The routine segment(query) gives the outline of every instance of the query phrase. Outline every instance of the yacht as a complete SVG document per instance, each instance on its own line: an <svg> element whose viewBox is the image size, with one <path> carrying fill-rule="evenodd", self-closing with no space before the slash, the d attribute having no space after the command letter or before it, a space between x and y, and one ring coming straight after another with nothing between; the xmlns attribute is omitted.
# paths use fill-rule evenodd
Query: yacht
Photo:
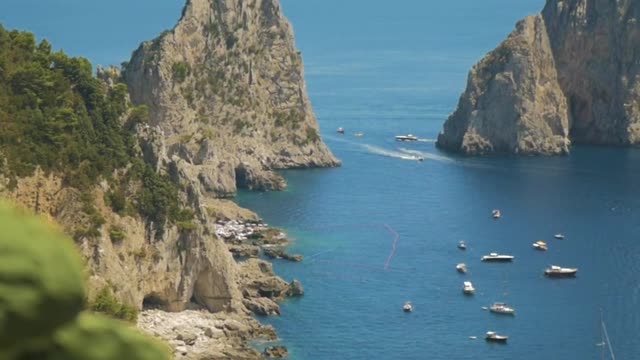
<svg viewBox="0 0 640 360"><path fill-rule="evenodd" d="M463 273L463 274L467 272L466 264L462 263L456 265L456 269L459 273Z"/></svg>
<svg viewBox="0 0 640 360"><path fill-rule="evenodd" d="M565 236L563 234L559 233L557 234L556 235L555 233L554 238L557 239L561 240L565 238Z"/></svg>
<svg viewBox="0 0 640 360"><path fill-rule="evenodd" d="M537 241L537 242L533 244L533 247L538 250L543 251L549 250L546 242L542 241Z"/></svg>
<svg viewBox="0 0 640 360"><path fill-rule="evenodd" d="M578 270L577 268L565 268L558 266L554 265L552 265L544 271L545 275L551 277L575 277Z"/></svg>
<svg viewBox="0 0 640 360"><path fill-rule="evenodd" d="M482 261L493 262L512 262L515 257L511 255L502 255L495 253L491 253L488 255L486 255L481 258Z"/></svg>
<svg viewBox="0 0 640 360"><path fill-rule="evenodd" d="M492 212L492 216L494 219L498 219L501 218L501 211L497 209L494 209Z"/></svg>
<svg viewBox="0 0 640 360"><path fill-rule="evenodd" d="M360 132L359 133L355 133L355 137L356 137L360 138L364 136L364 134Z"/></svg>
<svg viewBox="0 0 640 360"><path fill-rule="evenodd" d="M500 314L511 315L515 315L515 310L504 303L496 302L489 309L491 312Z"/></svg>
<svg viewBox="0 0 640 360"><path fill-rule="evenodd" d="M486 341L495 342L500 342L504 343L507 342L508 338L508 336L502 335L500 335L493 331L488 331L485 337Z"/></svg>
<svg viewBox="0 0 640 360"><path fill-rule="evenodd" d="M398 141L417 141L418 139L418 137L414 135L410 134L406 135L403 135L395 136L395 140Z"/></svg>
<svg viewBox="0 0 640 360"><path fill-rule="evenodd" d="M463 284L463 293L466 294L470 295L475 293L475 289L470 281L465 281Z"/></svg>
<svg viewBox="0 0 640 360"><path fill-rule="evenodd" d="M460 241L457 247L461 250L466 250L466 245L464 241Z"/></svg>
<svg viewBox="0 0 640 360"><path fill-rule="evenodd" d="M413 307L410 301L407 301L403 306L403 311L406 312L412 312L413 308Z"/></svg>
<svg viewBox="0 0 640 360"><path fill-rule="evenodd" d="M344 128L340 127L335 131L340 134L344 134L345 132Z"/></svg>

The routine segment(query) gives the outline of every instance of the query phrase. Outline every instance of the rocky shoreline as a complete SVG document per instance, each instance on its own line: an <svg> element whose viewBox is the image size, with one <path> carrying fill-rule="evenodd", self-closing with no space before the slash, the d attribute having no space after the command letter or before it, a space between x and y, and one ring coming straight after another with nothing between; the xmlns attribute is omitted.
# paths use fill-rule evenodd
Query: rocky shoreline
<svg viewBox="0 0 640 360"><path fill-rule="evenodd" d="M285 358L289 355L287 348L281 345L267 346L262 353L248 344L253 341L273 342L278 340L276 330L271 326L262 324L252 316L276 316L281 314L278 303L288 297L302 296L305 292L299 280L288 282L275 274L271 263L259 258L261 254L269 258L289 258L293 261L302 261L302 255L289 255L285 248L290 242L285 233L278 229L272 228L260 220L217 220L216 225L216 236L225 243L236 260L236 283L242 295L242 300L245 310L238 312L219 312L213 313L195 302L190 303L187 310L179 312L170 312L155 308L146 308L139 315L137 325L141 330L167 343L172 349L175 359L195 360Z"/></svg>

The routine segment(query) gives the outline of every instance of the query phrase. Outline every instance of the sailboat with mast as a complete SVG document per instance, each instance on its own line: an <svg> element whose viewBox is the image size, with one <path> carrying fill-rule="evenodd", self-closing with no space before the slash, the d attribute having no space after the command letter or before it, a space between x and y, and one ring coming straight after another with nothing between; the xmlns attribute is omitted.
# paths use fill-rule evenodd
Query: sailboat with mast
<svg viewBox="0 0 640 360"><path fill-rule="evenodd" d="M608 348L609 359L615 360L615 355L613 351L607 330L604 320L603 315L601 309L601 323L600 328L601 338L601 342L595 345L601 347L601 358L602 360L606 359L606 351Z"/></svg>

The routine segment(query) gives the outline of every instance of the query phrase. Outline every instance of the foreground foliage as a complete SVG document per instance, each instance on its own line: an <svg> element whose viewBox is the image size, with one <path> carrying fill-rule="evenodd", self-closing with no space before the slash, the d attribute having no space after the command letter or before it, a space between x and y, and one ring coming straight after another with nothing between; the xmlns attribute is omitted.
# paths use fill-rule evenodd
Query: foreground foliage
<svg viewBox="0 0 640 360"><path fill-rule="evenodd" d="M170 358L168 350L165 346L141 334L128 324L84 311L84 279L81 259L71 241L51 225L47 225L44 220L15 209L5 203L0 203L0 256L0 334L0 359L12 360L25 359L58 360L106 360L119 359L142 360L161 360Z"/></svg>

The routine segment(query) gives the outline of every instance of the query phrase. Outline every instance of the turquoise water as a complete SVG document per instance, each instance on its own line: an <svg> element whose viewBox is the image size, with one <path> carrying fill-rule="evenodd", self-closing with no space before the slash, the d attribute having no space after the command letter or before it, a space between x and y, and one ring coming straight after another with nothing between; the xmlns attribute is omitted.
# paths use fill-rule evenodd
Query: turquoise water
<svg viewBox="0 0 640 360"><path fill-rule="evenodd" d="M309 91L327 143L345 163L337 169L284 172L291 187L280 193L241 193L238 202L259 212L270 224L283 227L296 239L291 251L306 255L304 263L274 262L278 272L288 279L301 279L308 293L304 298L284 303L282 317L264 319L274 325L296 359L600 359L600 312L602 308L617 359L635 359L640 353L638 300L640 199L637 195L640 182L640 151L626 149L577 147L568 158L461 158L437 151L432 142L397 144L392 136L411 132L427 139L434 139L463 89L469 67L508 34L516 20L543 7L543 1L478 0L426 1L333 0L283 1L285 13L291 18L306 65ZM25 0L0 3L0 21L9 27L29 28L74 55L85 55L98 64L120 63L140 42L174 25L183 1L133 1ZM580 267L577 279L553 280L543 278L542 270L550 264ZM480 309L495 301L507 301L517 309L515 318L498 317ZM517 256L513 264L483 264L478 258L494 250ZM508 346L489 345L480 338L489 329L510 335ZM478 289L474 298L461 295L462 281L469 279ZM547 253L535 252L530 245L541 238L551 245ZM470 271L465 277L456 273L455 264L466 261ZM405 300L414 302L415 312L405 315L400 309ZM503 209L503 219L493 222L489 213L494 208ZM466 240L470 249L463 253L456 248L458 240ZM422 163L403 159L416 153L426 158ZM345 126L347 134L339 137L333 129ZM566 240L552 240L556 232L564 232ZM364 132L364 138L354 138L354 132ZM393 252L395 232L399 235Z"/></svg>
<svg viewBox="0 0 640 360"><path fill-rule="evenodd" d="M238 202L259 212L270 224L285 228L296 239L291 251L306 255L303 264L276 262L277 271L288 279L299 278L306 287L306 297L284 303L282 317L265 319L276 326L293 359L600 359L600 308L603 312L617 359L633 359L640 355L638 300L640 201L637 191L640 180L640 151L611 148L576 147L569 158L461 158L437 151L432 142L400 144L392 140L394 135L412 133L433 140L464 87L468 67L510 31L516 19L542 5L537 2L521 5L498 1L482 2L483 9L467 9L452 16L462 2L446 2L430 13L373 6L365 10L361 27L347 21L357 14L335 14L335 26L322 33L323 20L334 12L313 3L288 1L285 8L295 24L298 42L305 56L310 94L328 145L344 162L340 169L283 172L291 185L285 193L241 193ZM549 280L541 272L550 264L580 267L577 279ZM480 308L502 300L514 305L518 314L513 318L495 316ZM513 264L482 264L479 257L493 251L516 255ZM488 345L481 337L489 329L510 335L509 345ZM478 291L474 297L464 297L461 292L462 281L472 280ZM532 243L538 240L546 240L551 248L545 253L533 250ZM412 300L415 312L407 315L400 310L405 300ZM496 222L489 217L492 208L501 208L504 217ZM467 276L456 273L455 264L465 262L469 268ZM418 153L426 158L422 164L402 158ZM466 239L469 249L463 253L456 248L457 241ZM564 232L566 240L553 240L553 233ZM387 226L400 235L393 255L394 234ZM333 131L342 126L348 133L341 137ZM354 132L364 132L364 138L354 138ZM425 35L421 42L414 31ZM326 38L340 38L336 44Z"/></svg>

